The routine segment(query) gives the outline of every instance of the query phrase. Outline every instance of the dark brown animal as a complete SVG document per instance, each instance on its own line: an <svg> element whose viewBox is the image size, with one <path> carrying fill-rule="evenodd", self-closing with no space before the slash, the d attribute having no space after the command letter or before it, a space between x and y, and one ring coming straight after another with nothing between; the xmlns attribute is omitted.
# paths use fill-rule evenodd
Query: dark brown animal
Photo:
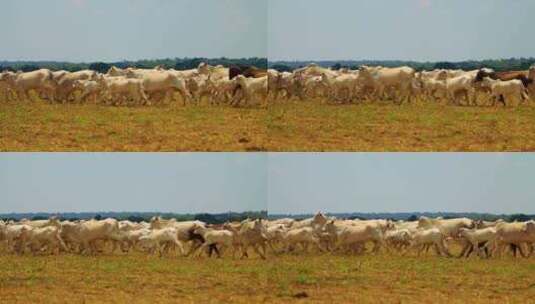
<svg viewBox="0 0 535 304"><path fill-rule="evenodd" d="M267 70L265 69L261 69L254 66L231 66L229 69L229 79L232 79L239 75L243 75L246 77L259 78L265 76L267 76Z"/></svg>
<svg viewBox="0 0 535 304"><path fill-rule="evenodd" d="M188 253L187 255L189 255L195 250L201 246L205 241L205 240L202 235L193 232L194 229L192 229L188 231L188 240L193 241L192 247ZM220 253L215 243L208 246L208 255L210 258L214 250L218 257L220 257Z"/></svg>
<svg viewBox="0 0 535 304"><path fill-rule="evenodd" d="M534 80L529 78L528 71L515 71L493 72L488 72L484 70L479 70L475 78L475 82L478 82L482 81L484 77L488 77L492 79L497 80L507 81L515 79L521 80L526 89Z"/></svg>

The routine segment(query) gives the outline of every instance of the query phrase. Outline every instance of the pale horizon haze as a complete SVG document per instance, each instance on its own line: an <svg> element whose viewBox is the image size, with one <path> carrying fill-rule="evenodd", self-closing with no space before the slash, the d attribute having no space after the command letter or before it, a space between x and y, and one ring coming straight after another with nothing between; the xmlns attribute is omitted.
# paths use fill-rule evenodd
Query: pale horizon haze
<svg viewBox="0 0 535 304"><path fill-rule="evenodd" d="M533 16L535 12L535 0L473 0L469 1L459 0L442 1L438 0L334 0L330 1L316 0L270 0L268 10L268 59L272 61L287 60L293 61L324 60L397 60L430 61L454 61L496 59L505 59L513 57L535 57L535 45Z"/></svg>
<svg viewBox="0 0 535 304"><path fill-rule="evenodd" d="M81 62L101 61L108 62L128 60L198 57L218 58L267 57L266 25L267 21L267 1L261 0L115 0L111 1L103 0L5 0L0 2L0 10L2 14L0 21L0 36L2 43L0 50L0 61L58 61Z"/></svg>

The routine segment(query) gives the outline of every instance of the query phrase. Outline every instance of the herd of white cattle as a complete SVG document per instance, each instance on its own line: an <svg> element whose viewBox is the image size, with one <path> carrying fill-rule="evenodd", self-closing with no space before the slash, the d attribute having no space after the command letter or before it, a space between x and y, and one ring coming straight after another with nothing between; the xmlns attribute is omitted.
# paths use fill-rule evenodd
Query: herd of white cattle
<svg viewBox="0 0 535 304"><path fill-rule="evenodd" d="M412 68L404 66L395 68L362 66L357 70L342 69L338 70L327 69L314 64L289 72L280 72L273 69L269 69L252 78L241 75L230 77L229 68L201 63L196 69L184 70L165 69L158 67L152 69L124 68L111 67L105 75L91 70L72 72L43 69L30 72L1 72L0 77L0 100L27 100L31 98L30 92L34 91L40 98L56 102L87 102L120 105L151 105L173 100L181 101L185 104L198 104L203 98L207 98L210 104L229 104L233 106L250 105L260 105L271 102L281 102L295 97L304 100L316 98L323 98L333 102L346 102L388 100L393 100L398 103L419 99L458 105L477 105L503 103L503 105L517 105L535 98L535 65L525 71L512 71L523 80L515 79L504 80L494 77L481 77L495 75L493 70L485 68L471 71L455 70L438 70L417 72Z"/></svg>
<svg viewBox="0 0 535 304"><path fill-rule="evenodd" d="M495 79L493 70L486 68L470 71L441 69L417 72L412 68L405 66L395 68L362 66L358 70L342 69L336 71L311 64L306 67L289 72L280 72L272 69L268 70L268 76L270 95L275 100L283 100L296 97L300 99L325 98L332 102L344 102L390 100L399 103L412 100L417 98L428 101L444 102L456 105L473 105L494 104L498 101L506 105L517 105L535 98L535 65L528 70L511 72L515 76L524 80L515 79L507 80ZM488 75L492 77L482 77Z"/></svg>
<svg viewBox="0 0 535 304"><path fill-rule="evenodd" d="M318 213L311 218L300 220L288 218L273 220L255 219L216 225L209 225L200 221L187 221L181 222L154 217L148 222L137 223L109 218L104 220L59 221L56 217L45 220L23 220L16 222L0 222L0 239L6 252L21 254L58 254L62 252L93 255L104 252L111 254L117 252L124 254L134 251L145 252L151 254L168 255L174 253L182 256L222 254L231 251L233 259L238 254L241 258L248 257L248 249L252 247L261 258L266 258L268 248L273 254L306 252L311 249L315 252L337 252L358 254L373 253L383 250L388 253L421 254L433 248L438 256L452 257L452 244L458 244L462 249L458 257L467 257L474 253L481 257L499 257L508 251L516 256L517 251L526 258L533 254L535 245L535 221L517 222L507 222L500 220L492 222L462 218L449 219L421 217L418 221L364 220L341 220Z"/></svg>
<svg viewBox="0 0 535 304"><path fill-rule="evenodd" d="M32 90L39 98L53 102L87 102L118 105L150 105L172 100L182 101L184 103L198 103L204 97L208 97L210 104L229 104L235 106L241 105L256 104L265 99L267 92L267 76L255 78L245 77L241 75L229 79L229 68L201 63L196 69L184 70L165 69L158 67L151 69L125 68L111 67L105 75L91 70L83 70L75 72L62 71L52 71L48 69L41 69L30 72L1 72L0 77L0 100L14 101L19 100L30 100Z"/></svg>

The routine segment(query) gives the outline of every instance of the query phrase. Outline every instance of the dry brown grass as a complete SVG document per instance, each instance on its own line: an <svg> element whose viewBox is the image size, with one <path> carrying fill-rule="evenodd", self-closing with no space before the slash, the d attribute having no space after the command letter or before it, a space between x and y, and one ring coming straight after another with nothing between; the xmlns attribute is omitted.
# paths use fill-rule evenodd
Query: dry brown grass
<svg viewBox="0 0 535 304"><path fill-rule="evenodd" d="M339 151L535 151L535 106L522 106L513 108L493 107L462 107L429 103L409 104L398 106L391 103L381 103L350 105L330 105L316 101L275 103L269 106L268 110L260 108L240 108L204 106L183 106L171 105L155 107L114 107L98 105L64 105L40 103L0 103L0 151Z"/></svg>
<svg viewBox="0 0 535 304"><path fill-rule="evenodd" d="M0 151L249 151L266 150L265 141L266 131L265 124L266 110L257 108L241 108L202 106L187 106L169 105L157 107L115 107L89 104L81 105L48 104L40 102L23 102L21 103L0 103L0 128L2 132L0 139Z"/></svg>
<svg viewBox="0 0 535 304"><path fill-rule="evenodd" d="M157 302L226 303L255 303L259 302L282 303L303 301L317 303L523 303L533 303L535 298L535 264L533 259L514 259L510 257L489 260L444 258L429 255L418 258L414 256L381 255L348 256L325 254L271 255L266 261L255 258L244 260L170 257L158 258L139 254L91 257L67 255L43 257L0 255L0 298L4 303L107 302L153 303Z"/></svg>
<svg viewBox="0 0 535 304"><path fill-rule="evenodd" d="M304 102L288 102L271 105L269 110L267 146L270 151L535 151L535 106L527 105L513 108L493 107L469 107L434 104L429 102L414 104L395 105L391 103L381 103L350 105L330 105L316 101Z"/></svg>

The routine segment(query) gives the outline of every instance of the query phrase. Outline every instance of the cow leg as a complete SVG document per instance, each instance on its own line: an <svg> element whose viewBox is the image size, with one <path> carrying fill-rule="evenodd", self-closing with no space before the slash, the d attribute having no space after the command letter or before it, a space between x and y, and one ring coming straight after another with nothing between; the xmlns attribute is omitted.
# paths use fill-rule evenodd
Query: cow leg
<svg viewBox="0 0 535 304"><path fill-rule="evenodd" d="M509 243L509 248L515 258L517 257L517 250L518 248L516 244L511 243L510 245Z"/></svg>
<svg viewBox="0 0 535 304"><path fill-rule="evenodd" d="M245 244L247 245L243 245L242 248L242 252L241 259L245 258L246 256L248 259L248 250L249 244Z"/></svg>
<svg viewBox="0 0 535 304"><path fill-rule="evenodd" d="M447 257L451 257L451 255L444 241L444 239L437 244L439 248L443 255L445 255Z"/></svg>
<svg viewBox="0 0 535 304"><path fill-rule="evenodd" d="M438 256L441 256L442 254L441 250L440 250L438 245L436 243L435 245L434 243L433 248L435 252Z"/></svg>
<svg viewBox="0 0 535 304"><path fill-rule="evenodd" d="M464 244L460 254L459 253L458 258L465 257L470 257L468 256L472 253L473 249L472 245L468 242L463 242Z"/></svg>
<svg viewBox="0 0 535 304"><path fill-rule="evenodd" d="M195 251L203 244L197 241L193 240L191 245L187 253L186 252L186 256L189 256L195 252Z"/></svg>
<svg viewBox="0 0 535 304"><path fill-rule="evenodd" d="M518 251L519 251L521 256L524 258L528 258L529 256L529 249L528 247L528 252L524 253L523 247L524 247L522 243L518 243L520 244L517 244Z"/></svg>
<svg viewBox="0 0 535 304"><path fill-rule="evenodd" d="M265 255L260 251L256 245L256 243L253 247L253 249L262 259L266 259Z"/></svg>
<svg viewBox="0 0 535 304"><path fill-rule="evenodd" d="M502 103L505 108L507 105L505 99L505 98L502 93L501 95L500 93L499 98L500 102Z"/></svg>
<svg viewBox="0 0 535 304"><path fill-rule="evenodd" d="M165 244L162 244L159 242L156 243L156 249L157 247L159 257L161 258L163 257L164 249Z"/></svg>
<svg viewBox="0 0 535 304"><path fill-rule="evenodd" d="M271 241L267 243L269 244L268 245L270 249L273 253L276 253L276 251L273 245L273 242Z"/></svg>
<svg viewBox="0 0 535 304"><path fill-rule="evenodd" d="M528 250L528 252L527 257L531 257L531 256L535 251L535 243L529 243L527 244Z"/></svg>

